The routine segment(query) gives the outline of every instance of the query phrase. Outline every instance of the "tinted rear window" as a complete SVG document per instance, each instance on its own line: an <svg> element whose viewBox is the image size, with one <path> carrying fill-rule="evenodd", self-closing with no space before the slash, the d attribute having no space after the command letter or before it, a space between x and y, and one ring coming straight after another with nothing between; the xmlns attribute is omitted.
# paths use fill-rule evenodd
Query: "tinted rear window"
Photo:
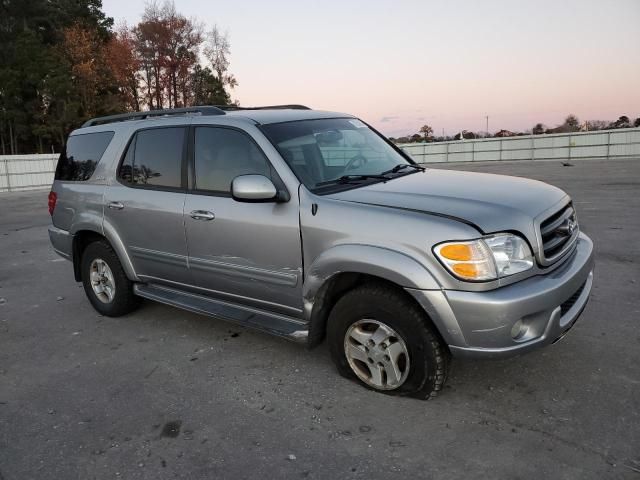
<svg viewBox="0 0 640 480"><path fill-rule="evenodd" d="M129 146L117 176L126 183L133 185L159 187L180 188L182 183L182 160L184 147L185 133L185 127L170 127L166 128L157 128L139 131L135 136Z"/></svg>
<svg viewBox="0 0 640 480"><path fill-rule="evenodd" d="M66 147L61 154L57 164L55 176L55 180L78 181L86 181L91 177L98 163L115 134L111 131L106 132L92 133L72 136L68 139Z"/></svg>

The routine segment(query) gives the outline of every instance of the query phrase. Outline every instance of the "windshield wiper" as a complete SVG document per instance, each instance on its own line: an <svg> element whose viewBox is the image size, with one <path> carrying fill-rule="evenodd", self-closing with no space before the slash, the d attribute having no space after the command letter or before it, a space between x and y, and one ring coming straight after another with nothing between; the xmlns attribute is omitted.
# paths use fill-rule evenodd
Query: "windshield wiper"
<svg viewBox="0 0 640 480"><path fill-rule="evenodd" d="M381 175L385 175L395 173L397 173L402 170L406 168L413 168L417 171L425 171L425 167L424 167L414 164L406 163L408 164L399 164L392 168L392 169L382 172Z"/></svg>
<svg viewBox="0 0 640 480"><path fill-rule="evenodd" d="M351 183L358 180L376 179L385 180L390 180L391 178L387 176L388 174L397 173L406 168L412 168L416 171L425 171L425 168L418 165L406 163L408 164L401 164L397 165L390 170L384 171L379 174L361 174L343 175L335 179L316 183L315 187L336 184L344 184Z"/></svg>
<svg viewBox="0 0 640 480"><path fill-rule="evenodd" d="M353 181L362 180L373 179L388 180L390 179L382 174L360 174L356 175L343 175L335 179L316 183L316 187L334 184L343 184L352 183Z"/></svg>

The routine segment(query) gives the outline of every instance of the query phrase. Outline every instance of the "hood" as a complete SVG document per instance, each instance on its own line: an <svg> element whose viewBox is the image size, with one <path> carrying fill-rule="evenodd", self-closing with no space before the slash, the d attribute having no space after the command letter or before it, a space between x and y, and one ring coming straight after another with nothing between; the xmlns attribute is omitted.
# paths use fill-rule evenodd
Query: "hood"
<svg viewBox="0 0 640 480"><path fill-rule="evenodd" d="M472 225L482 233L490 233L502 231L519 231L529 238L531 244L535 245L534 219L558 204L570 201L567 194L558 188L539 181L501 175L436 169L428 169L423 172L419 172L396 178L384 183L379 183L330 195L331 198L347 201L422 212L429 214L449 217Z"/></svg>

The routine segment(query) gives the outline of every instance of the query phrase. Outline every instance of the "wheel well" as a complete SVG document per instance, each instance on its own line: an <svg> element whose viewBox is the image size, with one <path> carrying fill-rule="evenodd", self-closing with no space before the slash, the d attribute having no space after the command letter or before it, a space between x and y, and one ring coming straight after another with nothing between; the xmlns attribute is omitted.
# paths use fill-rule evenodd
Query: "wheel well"
<svg viewBox="0 0 640 480"><path fill-rule="evenodd" d="M310 321L310 327L308 339L308 346L311 348L320 344L326 335L326 328L328 317L336 302L347 292L357 287L370 283L382 284L399 292L422 309L414 298L405 291L402 287L395 283L380 277L372 275L352 272L343 272L333 276L324 283L316 295Z"/></svg>
<svg viewBox="0 0 640 480"><path fill-rule="evenodd" d="M84 230L76 233L73 239L73 260L74 276L76 281L81 281L81 263L82 255L87 246L95 241L106 240L105 237L93 231Z"/></svg>

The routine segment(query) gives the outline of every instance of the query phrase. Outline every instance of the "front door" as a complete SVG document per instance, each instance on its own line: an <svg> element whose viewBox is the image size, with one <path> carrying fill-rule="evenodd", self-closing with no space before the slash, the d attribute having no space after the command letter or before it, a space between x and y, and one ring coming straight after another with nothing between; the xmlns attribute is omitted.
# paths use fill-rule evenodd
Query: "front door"
<svg viewBox="0 0 640 480"><path fill-rule="evenodd" d="M118 234L129 254L138 276L149 281L168 281L189 284L190 278L187 266L187 253L183 219L183 211L185 196L183 185L183 160L187 127L164 127L141 130L133 136L118 172L118 180L105 190L105 229L111 228Z"/></svg>
<svg viewBox="0 0 640 480"><path fill-rule="evenodd" d="M188 248L189 264L194 286L207 290L209 295L234 302L298 316L302 309L302 263L297 194L287 203L247 203L235 201L230 194L231 181L240 174L261 174L269 177L277 183L277 175L264 154L247 133L232 128L203 126L194 128L193 169L193 188L185 198L184 217Z"/></svg>

